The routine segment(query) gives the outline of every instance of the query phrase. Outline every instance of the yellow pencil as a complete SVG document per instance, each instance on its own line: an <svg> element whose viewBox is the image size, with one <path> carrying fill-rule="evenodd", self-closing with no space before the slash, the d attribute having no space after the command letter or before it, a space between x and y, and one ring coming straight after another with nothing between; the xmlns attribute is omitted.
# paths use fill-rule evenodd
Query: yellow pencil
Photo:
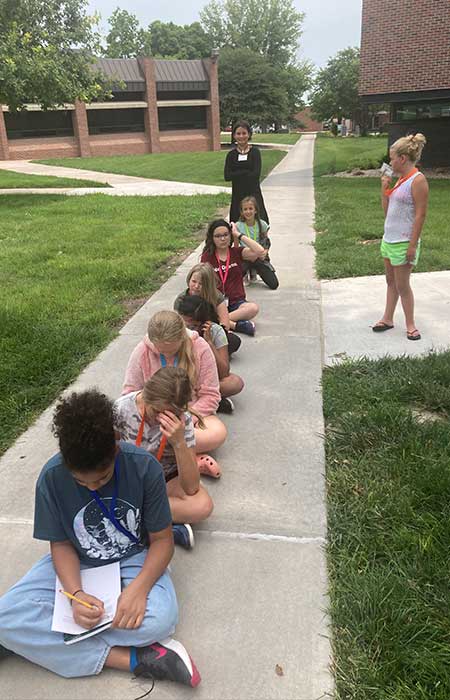
<svg viewBox="0 0 450 700"><path fill-rule="evenodd" d="M61 589L60 588L60 593L64 594L66 596L70 599L74 600L86 607L90 609L97 609L92 605L84 601L65 591Z"/></svg>

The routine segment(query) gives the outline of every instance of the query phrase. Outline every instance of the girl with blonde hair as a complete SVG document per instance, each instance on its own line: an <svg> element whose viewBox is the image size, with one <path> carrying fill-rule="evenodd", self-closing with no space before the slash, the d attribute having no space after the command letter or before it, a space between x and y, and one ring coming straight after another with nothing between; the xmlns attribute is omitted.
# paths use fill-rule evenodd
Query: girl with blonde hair
<svg viewBox="0 0 450 700"><path fill-rule="evenodd" d="M144 385L142 391L133 391L119 398L115 403L115 415L116 427L121 439L141 447L155 456L163 468L166 484L167 494L172 516L174 541L187 549L193 548L194 540L191 524L199 522L207 518L213 510L213 503L205 488L200 484L199 473L195 451L195 435L193 419L188 407L192 399L192 388L187 372L180 367L166 367L158 370ZM199 414L193 414L197 417L199 429L203 427L203 420Z"/></svg>
<svg viewBox="0 0 450 700"><path fill-rule="evenodd" d="M206 342L197 332L188 330L179 314L168 310L158 312L151 317L148 326L147 334L132 352L126 370L122 394L142 390L145 383L161 367L171 366L180 367L186 371L192 388L192 400L189 404L189 409L193 414L195 433L197 461L200 472L218 478L221 472L218 462L204 452L218 448L224 442L227 434L226 427L215 414L220 400L219 379L214 355ZM197 414L203 419L204 429L200 429Z"/></svg>
<svg viewBox="0 0 450 700"><path fill-rule="evenodd" d="M410 276L413 268L418 262L421 245L421 234L427 211L428 199L428 185L426 179L416 166L420 158L426 140L422 133L399 138L390 148L390 162L393 173L398 179L395 185L391 187L391 178L385 175L381 176L381 199L385 217L384 235L381 245L381 252L384 262L387 286L386 304L383 316L371 329L375 332L383 332L394 328L394 313L399 297L402 303L406 324L406 338L413 341L420 340L421 336L416 327L414 316L414 298L410 283Z"/></svg>
<svg viewBox="0 0 450 700"><path fill-rule="evenodd" d="M217 289L216 276L213 267L208 263L202 262L193 266L189 272L186 278L187 289L176 297L174 304L175 311L179 312L180 306L183 300L188 296L197 296L201 297L215 308L217 315L219 324L223 326L227 334L228 346L228 351L230 355L238 350L241 344L241 340L238 335L229 330L235 327L235 323L230 319L226 302L225 295Z"/></svg>

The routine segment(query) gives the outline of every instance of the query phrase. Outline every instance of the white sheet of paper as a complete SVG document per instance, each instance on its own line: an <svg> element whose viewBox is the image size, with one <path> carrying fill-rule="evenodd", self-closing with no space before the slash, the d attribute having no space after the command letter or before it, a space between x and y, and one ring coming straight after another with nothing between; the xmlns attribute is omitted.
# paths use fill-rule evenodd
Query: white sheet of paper
<svg viewBox="0 0 450 700"><path fill-rule="evenodd" d="M120 563L116 562L107 565L81 570L81 579L83 590L103 601L105 608L105 613L100 624L113 620L115 614L118 598L121 592ZM51 631L73 634L81 634L87 630L74 622L70 598L59 592L63 587L58 577L56 577L55 600Z"/></svg>
<svg viewBox="0 0 450 700"><path fill-rule="evenodd" d="M249 154L238 154L238 161L247 161L248 155Z"/></svg>

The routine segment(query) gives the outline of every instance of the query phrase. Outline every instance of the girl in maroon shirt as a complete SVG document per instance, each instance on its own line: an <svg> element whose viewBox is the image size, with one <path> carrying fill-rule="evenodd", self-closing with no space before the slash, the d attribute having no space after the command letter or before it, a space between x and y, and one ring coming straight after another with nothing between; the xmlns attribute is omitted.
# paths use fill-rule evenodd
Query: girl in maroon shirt
<svg viewBox="0 0 450 700"><path fill-rule="evenodd" d="M259 308L257 304L246 300L243 282L243 271L242 260L253 261L265 254L264 248L258 243L238 231L234 223L230 224L223 219L212 221L208 229L201 261L210 263L216 273L218 289L223 292L228 302L228 308L230 321L235 324L235 331L254 336L255 326L251 319L257 315ZM238 246L241 240L245 243L245 247Z"/></svg>

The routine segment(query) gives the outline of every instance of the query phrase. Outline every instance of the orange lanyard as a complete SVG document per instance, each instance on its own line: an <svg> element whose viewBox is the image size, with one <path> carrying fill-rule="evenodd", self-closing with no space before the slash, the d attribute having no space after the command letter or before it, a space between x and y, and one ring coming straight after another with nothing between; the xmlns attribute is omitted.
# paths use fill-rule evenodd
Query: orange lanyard
<svg viewBox="0 0 450 700"><path fill-rule="evenodd" d="M385 193L389 198L397 188L406 181L419 171L417 167L414 167L406 176L399 178L394 187L390 189L385 189Z"/></svg>
<svg viewBox="0 0 450 700"><path fill-rule="evenodd" d="M135 443L137 447L141 446L143 435L145 423L145 415L142 415L139 429ZM161 439L158 451L156 457L159 463L160 462L164 452L167 442L167 438L163 435Z"/></svg>

